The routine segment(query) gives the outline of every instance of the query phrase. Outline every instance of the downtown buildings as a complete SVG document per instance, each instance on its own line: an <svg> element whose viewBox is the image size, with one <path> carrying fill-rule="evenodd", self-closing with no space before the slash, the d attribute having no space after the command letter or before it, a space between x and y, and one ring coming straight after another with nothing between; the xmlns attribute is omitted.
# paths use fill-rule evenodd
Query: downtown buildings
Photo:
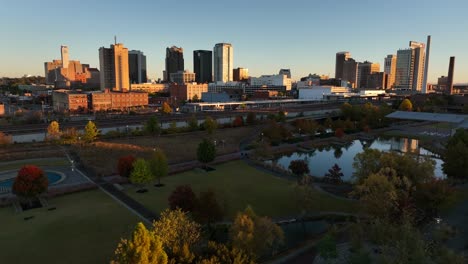
<svg viewBox="0 0 468 264"><path fill-rule="evenodd" d="M128 59L130 83L133 84L138 84L147 83L147 72L146 57L143 52L137 50L133 50L128 52Z"/></svg>
<svg viewBox="0 0 468 264"><path fill-rule="evenodd" d="M171 74L176 73L180 71L184 72L184 66L183 49L180 47L173 46L169 48L166 48L166 50L165 69L163 78L165 82L173 82L173 80L171 80Z"/></svg>
<svg viewBox="0 0 468 264"><path fill-rule="evenodd" d="M195 79L197 83L208 83L212 82L213 78L212 75L213 69L212 64L212 51L206 50L195 50L193 53L193 70L195 74Z"/></svg>
<svg viewBox="0 0 468 264"><path fill-rule="evenodd" d="M425 69L425 56L426 52L425 48L425 44L420 42L410 41L409 45L409 49L402 49L398 50L397 55L396 67L395 80L395 84L394 88L401 91L422 92L423 90L423 85Z"/></svg>
<svg viewBox="0 0 468 264"><path fill-rule="evenodd" d="M124 45L120 43L119 44L115 43L109 48L101 47L99 50L99 56L101 73L100 78L101 90L103 91L107 89L120 92L129 91L130 87L128 49L124 47Z"/></svg>
<svg viewBox="0 0 468 264"><path fill-rule="evenodd" d="M229 82L233 81L233 48L231 44L227 43L219 43L215 45L213 53L214 58L214 82Z"/></svg>

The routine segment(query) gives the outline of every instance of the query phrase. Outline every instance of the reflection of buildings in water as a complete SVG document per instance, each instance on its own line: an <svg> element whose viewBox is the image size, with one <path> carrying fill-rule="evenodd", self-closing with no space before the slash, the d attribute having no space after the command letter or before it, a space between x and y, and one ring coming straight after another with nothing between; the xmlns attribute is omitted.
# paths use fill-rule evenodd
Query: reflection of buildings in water
<svg viewBox="0 0 468 264"><path fill-rule="evenodd" d="M401 138L403 139L393 140L390 143L390 149L394 151L398 151L404 153L410 153L419 154L419 143L417 139L415 139Z"/></svg>

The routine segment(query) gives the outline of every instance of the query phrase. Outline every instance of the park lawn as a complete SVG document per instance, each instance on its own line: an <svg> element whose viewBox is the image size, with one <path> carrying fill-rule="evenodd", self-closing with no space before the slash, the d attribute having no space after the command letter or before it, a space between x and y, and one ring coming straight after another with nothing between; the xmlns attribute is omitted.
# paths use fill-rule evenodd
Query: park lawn
<svg viewBox="0 0 468 264"><path fill-rule="evenodd" d="M43 159L30 159L22 160L7 162L0 162L0 172L18 169L19 170L22 166L27 165L35 165L40 167L47 166L52 166L59 167L66 166L70 165L70 162L65 158L45 158Z"/></svg>
<svg viewBox="0 0 468 264"><path fill-rule="evenodd" d="M179 185L189 185L193 188L194 192L198 193L203 190L211 189L215 191L226 205L227 211L226 220L230 219L239 211L245 209L247 205L251 205L257 214L278 218L285 217L293 217L298 215L300 210L295 198L294 187L294 183L285 179L276 177L252 167L242 161L235 161L215 166L216 171L206 172L198 170L194 170L175 175L172 175L162 179L162 183L166 186L158 188L151 185L147 186L149 192L141 194L136 192L137 188L131 185L127 185L126 190L127 194L157 214L168 207L168 198L171 192ZM355 212L357 209L357 204L351 201L335 198L315 190L314 194L317 201L313 209L317 211L328 211Z"/></svg>
<svg viewBox="0 0 468 264"><path fill-rule="evenodd" d="M18 214L14 213L12 207L0 208L0 263L109 263L120 238L130 234L139 219L125 208L99 190L93 190L50 199L49 205L58 209L48 212L46 208L29 210ZM35 217L27 221L23 218L33 216Z"/></svg>

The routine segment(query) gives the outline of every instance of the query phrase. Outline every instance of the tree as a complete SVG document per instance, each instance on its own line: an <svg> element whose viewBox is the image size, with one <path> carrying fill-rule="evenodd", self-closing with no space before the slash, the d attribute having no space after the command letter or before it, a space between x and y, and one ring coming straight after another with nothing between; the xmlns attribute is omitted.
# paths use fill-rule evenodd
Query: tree
<svg viewBox="0 0 468 264"><path fill-rule="evenodd" d="M118 161L117 168L119 175L126 178L129 178L133 170L133 165L136 159L133 155L128 155L126 156L120 157Z"/></svg>
<svg viewBox="0 0 468 264"><path fill-rule="evenodd" d="M352 193L353 196L359 198L367 213L371 216L379 218L388 218L393 214L397 207L398 195L395 185L384 173L378 173L376 174L372 174L365 179L361 184L356 185Z"/></svg>
<svg viewBox="0 0 468 264"><path fill-rule="evenodd" d="M341 168L337 165L339 164L334 164L334 165L330 170L329 168L328 173L325 174L324 178L327 182L335 184L339 184L343 183L343 181L342 179L344 175L341 171Z"/></svg>
<svg viewBox="0 0 468 264"><path fill-rule="evenodd" d="M463 129L458 129L454 135L450 138L447 144L446 150L442 158L444 162L443 166L443 170L446 175L450 178L455 179L468 179L468 132Z"/></svg>
<svg viewBox="0 0 468 264"><path fill-rule="evenodd" d="M57 141L60 138L61 134L59 124L57 121L52 121L49 125L47 129L47 140L53 141Z"/></svg>
<svg viewBox="0 0 468 264"><path fill-rule="evenodd" d="M271 147L269 143L265 141L261 140L263 141L254 143L254 145L253 154L256 159L263 160L269 159L273 156Z"/></svg>
<svg viewBox="0 0 468 264"><path fill-rule="evenodd" d="M142 185L146 184L150 182L154 179L153 175L152 175L147 161L143 159L139 158L141 159L136 159L134 163L133 164L133 169L130 175L130 181L135 184Z"/></svg>
<svg viewBox="0 0 468 264"><path fill-rule="evenodd" d="M345 119L351 119L353 116L353 109L352 105L348 103L344 103L340 108L341 112Z"/></svg>
<svg viewBox="0 0 468 264"><path fill-rule="evenodd" d="M242 116L237 116L233 122L233 126L235 127L239 127L244 125L244 121Z"/></svg>
<svg viewBox="0 0 468 264"><path fill-rule="evenodd" d="M43 170L36 166L32 165L25 165L19 170L17 175L14 181L12 188L13 193L21 197L28 199L33 198L47 191L48 185L48 179L46 175Z"/></svg>
<svg viewBox="0 0 468 264"><path fill-rule="evenodd" d="M78 131L74 128L67 128L60 136L60 140L61 144L76 144L78 141L79 135Z"/></svg>
<svg viewBox="0 0 468 264"><path fill-rule="evenodd" d="M115 260L111 263L128 264L138 263L145 264L164 264L168 263L168 257L164 249L160 238L154 233L147 230L143 223L139 222L137 225L135 230L132 235L131 239L121 239L115 251Z"/></svg>
<svg viewBox="0 0 468 264"><path fill-rule="evenodd" d="M208 224L213 223L217 221L221 221L224 215L224 211L217 198L216 193L212 190L207 190L199 193L194 214L194 218L200 223L204 224Z"/></svg>
<svg viewBox="0 0 468 264"><path fill-rule="evenodd" d="M172 108L171 107L167 102L163 102L162 107L162 112L165 114L170 114L172 112Z"/></svg>
<svg viewBox="0 0 468 264"><path fill-rule="evenodd" d="M208 116L205 120L203 124L203 128L207 131L209 135L212 135L215 130L217 127L217 122L212 118Z"/></svg>
<svg viewBox="0 0 468 264"><path fill-rule="evenodd" d="M371 174L379 172L382 168L391 168L395 170L398 177L401 178L407 177L416 187L423 183L432 180L434 177L434 170L435 162L429 158L425 157L418 157L408 154L402 155L395 152L387 152L371 149L367 149L363 152L355 155L353 166L355 171L353 176L357 178L358 182L360 182Z"/></svg>
<svg viewBox="0 0 468 264"><path fill-rule="evenodd" d="M99 132L98 131L96 126L94 122L90 121L89 120L86 126L85 126L83 138L86 142L93 142L97 137Z"/></svg>
<svg viewBox="0 0 468 264"><path fill-rule="evenodd" d="M276 118L277 122L285 122L286 120L286 113L284 111L280 110L278 113L277 117Z"/></svg>
<svg viewBox="0 0 468 264"><path fill-rule="evenodd" d="M195 94L194 96L193 94L192 101L194 102L198 102L199 100L199 98L197 94Z"/></svg>
<svg viewBox="0 0 468 264"><path fill-rule="evenodd" d="M188 122L189 129L192 131L195 131L199 129L198 120L195 115L192 115Z"/></svg>
<svg viewBox="0 0 468 264"><path fill-rule="evenodd" d="M307 163L303 160L294 160L292 161L291 161L288 167L292 172L294 174L298 177L298 180L300 180L302 176L309 173L310 171Z"/></svg>
<svg viewBox="0 0 468 264"><path fill-rule="evenodd" d="M230 228L230 238L233 246L245 252L254 259L273 253L284 241L284 234L281 228L266 217L258 217L252 209L253 208L247 207L244 212L239 212Z"/></svg>
<svg viewBox="0 0 468 264"><path fill-rule="evenodd" d="M256 119L256 114L253 112L249 112L246 119L246 123L249 125L253 125L255 124L257 120Z"/></svg>
<svg viewBox="0 0 468 264"><path fill-rule="evenodd" d="M212 241L208 241L208 245L205 254L207 257L199 262L199 264L253 264L255 263L248 254L239 249L235 247L230 247L226 245L217 243Z"/></svg>
<svg viewBox="0 0 468 264"><path fill-rule="evenodd" d="M206 164L214 160L216 155L216 148L214 144L210 141L206 139L205 139L198 145L197 152L197 159L206 166Z"/></svg>
<svg viewBox="0 0 468 264"><path fill-rule="evenodd" d="M149 162L149 166L152 174L158 181L157 186L162 186L161 182L161 178L167 176L169 171L169 167L168 162L166 156L163 151L158 149L153 153L152 157Z"/></svg>
<svg viewBox="0 0 468 264"><path fill-rule="evenodd" d="M175 188L172 192L168 198L169 205L170 209L174 210L178 208L182 210L184 212L193 212L195 209L197 202L197 198L191 187L188 185L180 185Z"/></svg>
<svg viewBox="0 0 468 264"><path fill-rule="evenodd" d="M342 129L344 128L337 128L335 131L335 136L339 138L342 138L345 134L344 130Z"/></svg>
<svg viewBox="0 0 468 264"><path fill-rule="evenodd" d="M418 207L424 211L425 215L431 217L438 216L439 210L446 204L451 200L454 195L454 191L452 187L448 184L446 180L434 179L433 180L423 184L415 191L415 199Z"/></svg>
<svg viewBox="0 0 468 264"><path fill-rule="evenodd" d="M187 213L182 211L180 208L175 210L166 210L162 212L158 221L153 222L153 232L159 235L164 248L169 257L170 263L192 263L195 258L194 254L191 251L193 247L199 240L201 236L201 229L200 225L190 219Z"/></svg>
<svg viewBox="0 0 468 264"><path fill-rule="evenodd" d="M324 121L324 125L326 129L331 129L333 124L333 122L331 118L329 117Z"/></svg>
<svg viewBox="0 0 468 264"><path fill-rule="evenodd" d="M404 99L401 103L399 107L400 110L405 111L412 111L413 107L412 102L408 99Z"/></svg>
<svg viewBox="0 0 468 264"><path fill-rule="evenodd" d="M161 128L158 120L155 116L151 116L148 120L145 125L145 132L149 134L154 136L160 134L161 130Z"/></svg>

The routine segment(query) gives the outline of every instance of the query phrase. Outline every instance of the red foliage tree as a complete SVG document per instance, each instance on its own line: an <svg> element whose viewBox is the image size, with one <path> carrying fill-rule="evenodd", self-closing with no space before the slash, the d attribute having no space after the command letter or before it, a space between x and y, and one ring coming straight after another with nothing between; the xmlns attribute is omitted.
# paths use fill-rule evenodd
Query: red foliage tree
<svg viewBox="0 0 468 264"><path fill-rule="evenodd" d="M233 122L233 126L235 127L239 127L244 125L244 121L242 116L237 116Z"/></svg>
<svg viewBox="0 0 468 264"><path fill-rule="evenodd" d="M33 165L24 165L19 171L15 179L12 187L13 193L19 196L28 198L32 198L46 191L48 187L48 179L43 170Z"/></svg>
<svg viewBox="0 0 468 264"><path fill-rule="evenodd" d="M193 212L196 207L197 203L197 198L191 187L188 185L182 185L177 187L176 187L169 197L168 199L170 208L172 210L179 208L183 211L186 212Z"/></svg>
<svg viewBox="0 0 468 264"><path fill-rule="evenodd" d="M120 158L119 158L117 166L118 172L120 176L128 178L130 175L133 169L133 164L136 159L133 155L127 155L129 156L124 156Z"/></svg>
<svg viewBox="0 0 468 264"><path fill-rule="evenodd" d="M345 134L344 130L342 129L344 128L337 128L335 131L335 136L339 138L342 138Z"/></svg>

